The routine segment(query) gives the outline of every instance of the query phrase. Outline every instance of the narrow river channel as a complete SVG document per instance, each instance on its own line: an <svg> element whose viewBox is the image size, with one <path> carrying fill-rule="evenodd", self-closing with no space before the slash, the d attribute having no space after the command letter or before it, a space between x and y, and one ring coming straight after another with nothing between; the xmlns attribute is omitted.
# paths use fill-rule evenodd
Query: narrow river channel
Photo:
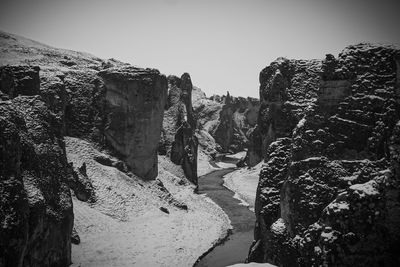
<svg viewBox="0 0 400 267"><path fill-rule="evenodd" d="M223 186L223 176L235 169L233 168L229 168L215 171L199 178L199 193L205 193L217 204L222 208L229 217L233 228L232 232L224 242L217 246L207 254L198 262L194 265L197 267L220 267L238 263L243 263L247 256L249 248L253 239L253 234L255 219L255 215L246 207L242 205L239 205L240 201L234 198L234 193L230 190Z"/></svg>

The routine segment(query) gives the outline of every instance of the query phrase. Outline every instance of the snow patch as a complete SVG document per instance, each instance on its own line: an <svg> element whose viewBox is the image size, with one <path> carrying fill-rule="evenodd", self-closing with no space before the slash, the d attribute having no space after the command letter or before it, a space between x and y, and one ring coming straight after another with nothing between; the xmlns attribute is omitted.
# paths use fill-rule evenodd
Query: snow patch
<svg viewBox="0 0 400 267"><path fill-rule="evenodd" d="M258 184L259 178L259 174L262 167L262 163L259 164L251 168L242 168L227 174L223 177L224 183L223 185L235 193L234 198L235 198L242 202L239 204L249 207L250 210L254 212L254 207L256 192Z"/></svg>
<svg viewBox="0 0 400 267"><path fill-rule="evenodd" d="M270 228L272 232L276 233L277 234L284 234L286 230L286 226L283 219L281 218L280 218L274 222L271 226Z"/></svg>
<svg viewBox="0 0 400 267"><path fill-rule="evenodd" d="M326 209L327 213L327 214L334 213L334 214L341 213L345 211L348 211L350 208L348 203L344 201L339 201L341 202L333 202L328 205Z"/></svg>
<svg viewBox="0 0 400 267"><path fill-rule="evenodd" d="M379 192L377 188L377 183L373 180L372 180L362 184L357 184L350 186L350 190L353 190L360 198L364 198L368 196L374 196L379 195Z"/></svg>

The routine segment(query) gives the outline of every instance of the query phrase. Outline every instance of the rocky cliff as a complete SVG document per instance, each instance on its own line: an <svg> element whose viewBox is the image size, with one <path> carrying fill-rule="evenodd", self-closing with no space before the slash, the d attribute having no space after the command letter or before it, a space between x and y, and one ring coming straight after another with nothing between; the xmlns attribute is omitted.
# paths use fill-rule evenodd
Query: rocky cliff
<svg viewBox="0 0 400 267"><path fill-rule="evenodd" d="M395 266L400 263L400 227L398 126L400 116L398 86L399 77L396 62L399 52L395 47L362 44L345 48L337 58L329 54L323 62L278 59L260 73L260 88L261 106L259 114L259 122L264 161L257 191L255 210L257 217L254 242L249 253L248 261L268 262L283 266Z"/></svg>
<svg viewBox="0 0 400 267"><path fill-rule="evenodd" d="M157 151L161 130L163 118L164 108L167 96L167 84L165 76L161 75L157 70L147 69L142 69L129 66L109 68L98 73L103 79L106 93L105 94L106 116L104 134L108 144L118 152L123 158L131 169L133 173L145 179L154 179L157 175Z"/></svg>
<svg viewBox="0 0 400 267"><path fill-rule="evenodd" d="M205 95L198 93L194 103L195 113L198 119L198 134L201 146L211 154L243 151L248 146L249 138L256 126L257 122L257 117L259 106L259 101L253 98L233 97L228 92L226 96L221 96L215 95L207 99Z"/></svg>
<svg viewBox="0 0 400 267"><path fill-rule="evenodd" d="M157 150L162 124L164 109L167 98L167 78L156 70L137 68L113 59L105 61L88 54L53 48L24 38L0 32L0 104L1 108L0 117L1 180L0 189L2 197L0 218L2 225L0 233L0 266L69 266L71 259L71 237L73 222L72 204L70 190L76 198L82 201L97 201L95 192L90 179L86 173L86 165L74 166L68 163L65 155L64 136L73 136L93 142L100 148L108 151L120 159L109 164L125 172L131 171L143 179L154 179L157 175ZM102 158L97 161L107 164Z"/></svg>
<svg viewBox="0 0 400 267"><path fill-rule="evenodd" d="M1 85L2 99L0 105L0 189L1 198L0 203L0 221L1 225L0 238L0 266L68 266L71 262L71 234L73 223L72 201L68 181L73 179L71 170L67 162L62 132L61 122L48 108L42 98L38 95L39 89L38 68L24 66L1 68Z"/></svg>
<svg viewBox="0 0 400 267"><path fill-rule="evenodd" d="M195 134L197 123L195 119L192 104L192 93L193 87L189 73L184 73L180 78L173 76L168 76L168 89L169 87L167 109L164 114L162 137L160 144L160 150L161 154L167 154L175 164L181 165L186 177L197 186L197 162L198 140Z"/></svg>
<svg viewBox="0 0 400 267"><path fill-rule="evenodd" d="M109 60L103 60L85 53L53 48L30 40L5 33L1 33L0 43L3 48L0 55L2 60L1 65L36 65L41 68L40 77L40 94L50 109L62 122L62 128L65 135L77 137L96 142L103 147L111 150L128 164L132 172L145 179L155 179L157 172L157 146L161 130L164 107L167 100L167 82L165 76L152 69L141 69L113 59ZM39 81L39 75L28 74L17 84L11 86L8 94L17 95L30 86L38 92L38 87L32 87L32 81ZM12 82L12 78L8 79L3 78L1 87ZM18 79L19 72L15 68L14 75ZM8 73L6 67L1 75Z"/></svg>

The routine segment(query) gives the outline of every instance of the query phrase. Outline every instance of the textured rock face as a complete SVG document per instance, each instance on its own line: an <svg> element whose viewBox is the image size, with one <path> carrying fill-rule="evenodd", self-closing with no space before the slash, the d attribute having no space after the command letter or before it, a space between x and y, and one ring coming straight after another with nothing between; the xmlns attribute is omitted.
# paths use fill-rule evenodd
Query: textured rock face
<svg viewBox="0 0 400 267"><path fill-rule="evenodd" d="M156 149L160 135L163 113L167 95L167 85L166 78L155 70L134 68L127 64L113 59L105 61L88 54L72 51L52 48L30 40L0 32L0 44L4 48L0 53L2 60L0 64L20 65L21 63L40 66L40 94L50 109L62 123L61 129L63 134L84 139L95 142L104 148L110 149L122 159L126 161L134 173L145 179L154 179L157 173ZM18 90L22 92L29 87L31 94L38 94L39 85L32 85L33 81L39 80L38 71L35 67L6 67L1 67L1 89L7 84L11 84L7 92L2 89L1 99L7 99L11 91L13 97ZM11 68L13 75L7 74ZM121 132L126 130L126 135Z"/></svg>
<svg viewBox="0 0 400 267"><path fill-rule="evenodd" d="M320 65L314 62L278 60L262 71L260 77L260 95L264 98L259 117L263 141L267 148L264 153L265 163L260 174L255 210L257 218L254 243L249 256L250 261L269 262L285 266L397 266L400 262L399 254L400 242L399 176L398 123L400 114L396 89L396 67L395 54L399 52L394 48L361 44L346 48L337 59L330 55ZM300 62L305 68L300 72L286 71L297 67ZM281 102L282 109L273 109L271 103ZM291 124L282 125L282 112ZM292 108L284 109L289 101Z"/></svg>
<svg viewBox="0 0 400 267"><path fill-rule="evenodd" d="M231 97L228 92L224 100L224 105L219 114L219 121L215 129L212 134L216 141L221 146L221 152L235 152L242 151L247 146L250 129L254 128L257 122L257 116L259 105L257 100L251 98Z"/></svg>
<svg viewBox="0 0 400 267"><path fill-rule="evenodd" d="M261 71L259 78L260 84L260 99L261 105L259 111L258 122L258 126L250 132L250 139L246 159L248 166L253 166L262 160L262 158L267 158L266 152L270 144L278 138L286 137L290 137L292 129L304 114L307 108L317 95L319 80L318 72L320 67L320 62L316 60L309 61L299 60L290 60L283 58L278 58L275 62Z"/></svg>
<svg viewBox="0 0 400 267"><path fill-rule="evenodd" d="M189 73L184 73L180 78L173 76L168 76L168 85L169 89L168 102L168 109L164 112L163 131L162 139L160 143L160 152L167 154L175 164L181 165L187 178L192 182L197 185L197 160L198 140L195 135L195 131L197 123L194 117L192 103L192 93L193 87Z"/></svg>
<svg viewBox="0 0 400 267"><path fill-rule="evenodd" d="M112 60L104 61L88 54L52 48L30 40L0 32L1 60L0 65L7 64L12 66L0 66L0 224L0 266L68 266L71 261L71 234L73 222L72 206L70 189L80 201L96 201L96 196L90 180L86 174L85 163L81 166L73 166L67 163L63 139L65 135L77 137L94 142L102 148L109 149L121 159L126 160L131 170L143 178L152 179L157 175L157 161L156 150L160 134L167 89L166 78L154 70L133 68L128 64ZM127 165L119 160L109 164L127 173ZM74 232L75 243L78 237ZM19 66L26 63L30 66Z"/></svg>
<svg viewBox="0 0 400 267"><path fill-rule="evenodd" d="M70 255L71 249L70 239L73 223L73 217L71 196L67 182L69 174L63 141L60 131L60 121L50 112L39 96L21 96L9 101L0 101L0 174L1 178L0 185L1 198L0 203L0 220L1 224L0 239L0 266L69 266L71 259Z"/></svg>
<svg viewBox="0 0 400 267"><path fill-rule="evenodd" d="M202 94L196 92L196 99L194 103L195 112L198 122L199 132L196 134L199 136L200 144L204 150L208 150L210 155L215 155L217 151L225 153L228 152L236 152L241 151L248 147L249 137L256 127L259 104L258 100L251 98L234 97L230 96L228 91L227 96L221 96L215 95L207 99L204 93ZM215 149L208 149L213 146Z"/></svg>
<svg viewBox="0 0 400 267"><path fill-rule="evenodd" d="M44 72L42 79L41 94L50 108L63 122L63 131L65 135L77 137L93 141L102 146L106 146L114 150L122 160L126 161L133 173L145 179L154 179L157 174L157 147L161 129L164 106L167 100L167 87L166 78L156 70L136 68L119 63L114 65L110 63L105 70L99 72L91 69L68 70L61 72Z"/></svg>
<svg viewBox="0 0 400 267"><path fill-rule="evenodd" d="M39 67L23 66L4 66L0 68L0 90L3 94L8 96L9 98L13 98L19 95L35 95L39 94L40 79L39 78Z"/></svg>
<svg viewBox="0 0 400 267"><path fill-rule="evenodd" d="M147 69L145 70L132 67L126 67L122 68L111 68L98 73L103 78L106 89L107 120L105 130L105 136L108 142L116 151L122 155L133 172L144 179L154 179L157 175L157 148L160 137L163 118L163 112L167 97L167 84L165 76L160 75L158 71Z"/></svg>
<svg viewBox="0 0 400 267"><path fill-rule="evenodd" d="M396 90L397 97L399 100L400 96L400 54L398 53L395 58L396 62L396 67L397 71L396 76L396 85L397 89Z"/></svg>

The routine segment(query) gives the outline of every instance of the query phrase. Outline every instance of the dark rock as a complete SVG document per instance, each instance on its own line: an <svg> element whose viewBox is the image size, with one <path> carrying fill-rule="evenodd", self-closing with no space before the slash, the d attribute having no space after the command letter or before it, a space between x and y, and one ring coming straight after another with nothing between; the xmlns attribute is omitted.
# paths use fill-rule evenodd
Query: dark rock
<svg viewBox="0 0 400 267"><path fill-rule="evenodd" d="M75 228L76 227L73 227L71 235L71 243L78 245L81 242L80 237L78 233Z"/></svg>
<svg viewBox="0 0 400 267"><path fill-rule="evenodd" d="M244 157L240 159L236 164L237 167L240 168L245 167L246 166L246 162Z"/></svg>
<svg viewBox="0 0 400 267"><path fill-rule="evenodd" d="M168 209L164 207L160 207L160 210L165 213L168 214L169 214L169 210Z"/></svg>
<svg viewBox="0 0 400 267"><path fill-rule="evenodd" d="M251 128L256 126L257 120L257 115L259 107L258 101L254 101L252 98L231 97L228 92L225 98L225 102L219 114L219 121L215 129L216 130L211 133L217 143L221 146L221 152L226 152L230 151L235 153L244 150L248 144L248 140L249 136L247 134Z"/></svg>
<svg viewBox="0 0 400 267"><path fill-rule="evenodd" d="M95 142L103 146L106 144L105 131L107 124L111 122L108 117L110 110L106 102L107 89L102 79L98 77L97 72L91 71L85 71L71 70L64 73L65 77L62 82L62 84L65 88L68 100L67 101L65 109L65 121L66 135L80 138ZM57 105L50 105L50 109L62 109ZM59 95L56 91L54 95Z"/></svg>
<svg viewBox="0 0 400 267"><path fill-rule="evenodd" d="M197 160L198 140L195 135L196 123L193 112L192 101L192 91L193 87L189 74L184 73L180 79L175 76L168 76L169 92L169 107L164 114L162 141L163 141L159 146L159 150L165 151L165 154L170 155L171 161L176 164L181 165L186 177L197 186Z"/></svg>
<svg viewBox="0 0 400 267"><path fill-rule="evenodd" d="M175 198L168 190L163 184L160 180L157 179L155 185L157 189L161 191L160 198L167 201L170 204L180 209L184 210L188 210L188 209L187 205L180 201ZM182 181L181 179L180 181Z"/></svg>
<svg viewBox="0 0 400 267"><path fill-rule="evenodd" d="M215 95L207 99L204 93L201 95L201 90L197 88L194 102L195 112L195 116L198 120L198 126L199 130L196 134L203 150L210 156L215 155L218 151L224 153L230 152L235 153L243 150L247 147L252 129L256 128L259 105L259 101L252 98L234 97L230 96L228 91L227 96L222 96Z"/></svg>
<svg viewBox="0 0 400 267"><path fill-rule="evenodd" d="M262 149L262 138L258 125L256 125L256 126L250 129L247 133L248 139L249 139L247 149L248 149L246 154L245 161L247 165L251 167L256 165L260 162L261 162L263 154Z"/></svg>
<svg viewBox="0 0 400 267"><path fill-rule="evenodd" d="M40 83L39 72L40 68L36 66L35 67L27 66L2 66L0 69L0 91L7 95L11 98L13 98L19 95L27 95L31 96L40 94Z"/></svg>
<svg viewBox="0 0 400 267"><path fill-rule="evenodd" d="M321 66L312 61L278 60L262 71L260 77L260 94L263 99L259 115L259 126L262 137L265 163L260 174L255 207L256 218L255 241L250 251L249 261L268 262L283 266L395 266L399 264L400 232L400 189L398 181L399 160L398 145L400 109L396 89L396 69L395 54L399 52L392 47L361 44L346 48L336 59L329 54Z"/></svg>
<svg viewBox="0 0 400 267"><path fill-rule="evenodd" d="M93 187L92 183L89 177L87 176L86 171L86 165L84 162L81 167L77 168L72 167L74 166L70 162L69 166L71 174L69 177L68 182L69 187L72 189L76 197L81 201L88 202L86 201L93 202L96 200L95 195L95 191Z"/></svg>
<svg viewBox="0 0 400 267"><path fill-rule="evenodd" d="M111 159L111 158L104 154L100 155L99 153L99 155L95 155L93 158L94 160L103 165L108 166L112 166L113 162Z"/></svg>
<svg viewBox="0 0 400 267"><path fill-rule="evenodd" d="M197 186L197 150L198 144L197 139L192 129L185 121L177 131L174 142L172 143L171 154L171 161L182 166L186 177Z"/></svg>
<svg viewBox="0 0 400 267"><path fill-rule="evenodd" d="M76 65L77 65L77 63L71 60L60 60L60 63L69 67Z"/></svg>
<svg viewBox="0 0 400 267"><path fill-rule="evenodd" d="M1 165L0 174L1 178L0 187L1 194L0 205L0 220L2 227L0 233L0 266L69 266L71 262L71 234L73 222L72 202L67 182L69 175L67 162L62 137L56 129L60 129L60 123L56 118L47 108L44 102L38 97L21 96L6 102L0 102L0 156Z"/></svg>
<svg viewBox="0 0 400 267"><path fill-rule="evenodd" d="M106 91L105 101L108 108L107 117L107 121L104 133L107 141L123 158L131 169L133 173L145 179L154 179L157 175L157 149L161 131L164 109L167 97L167 85L166 78L157 71L148 69L140 69L132 67L123 67L121 68L110 68L99 73L104 80Z"/></svg>

